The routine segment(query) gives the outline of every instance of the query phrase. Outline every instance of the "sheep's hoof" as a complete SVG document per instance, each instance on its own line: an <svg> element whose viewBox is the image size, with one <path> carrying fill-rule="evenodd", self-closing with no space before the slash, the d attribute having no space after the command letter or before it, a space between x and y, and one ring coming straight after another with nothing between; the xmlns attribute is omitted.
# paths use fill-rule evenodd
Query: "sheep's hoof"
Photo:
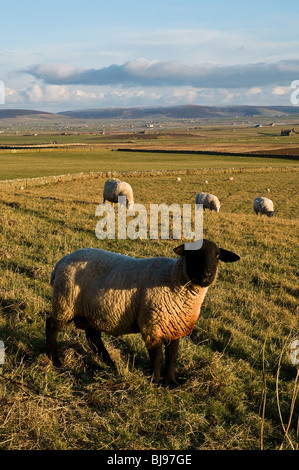
<svg viewBox="0 0 299 470"><path fill-rule="evenodd" d="M156 375L152 373L149 377L148 377L151 383L157 386L161 384L161 377Z"/></svg>
<svg viewBox="0 0 299 470"><path fill-rule="evenodd" d="M62 364L60 359L58 358L60 357L56 357L52 359L53 366L56 368L61 368Z"/></svg>
<svg viewBox="0 0 299 470"><path fill-rule="evenodd" d="M164 381L164 385L169 388L175 388L179 386L179 382L173 377L165 377L163 383Z"/></svg>

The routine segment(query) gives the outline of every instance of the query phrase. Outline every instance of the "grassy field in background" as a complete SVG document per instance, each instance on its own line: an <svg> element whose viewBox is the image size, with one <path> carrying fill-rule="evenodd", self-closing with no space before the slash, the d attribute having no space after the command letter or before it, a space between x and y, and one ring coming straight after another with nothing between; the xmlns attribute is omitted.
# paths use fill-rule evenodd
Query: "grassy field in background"
<svg viewBox="0 0 299 470"><path fill-rule="evenodd" d="M19 178L27 178L72 173L117 170L152 170L198 168L282 167L298 165L298 160L256 157L239 155L245 152L278 152L299 154L299 133L289 137L280 136L280 126L269 126L258 128L246 126L194 126L190 128L179 127L175 129L159 128L141 130L128 129L131 123L117 122L107 126L107 130L102 135L100 128L103 124L91 123L90 133L85 127L78 132L71 128L65 132L38 132L37 136L27 135L25 131L17 134L6 130L0 137L0 147L6 145L15 146L58 145L58 148L24 149L0 149L0 180ZM178 153L171 153L172 150L233 152L233 156ZM144 149L156 151L160 149L171 151L168 153L116 152L118 148ZM81 147L69 147L73 144L82 145Z"/></svg>
<svg viewBox="0 0 299 470"><path fill-rule="evenodd" d="M156 153L122 152L100 149L79 149L43 150L32 150L0 151L0 180L56 175L70 173L106 171L111 170L121 171L130 170L158 170L196 168L248 168L298 166L298 161L288 159L284 160L273 158L242 156L198 155L179 153Z"/></svg>
<svg viewBox="0 0 299 470"><path fill-rule="evenodd" d="M299 337L298 310L298 171L291 167L296 162L254 158L143 154L102 151L82 154L76 151L0 153L1 165L7 178L85 171L211 167L255 167L256 171L237 174L229 182L225 173L183 176L180 184L171 176L130 178L136 201L149 207L150 203L193 203L197 192L204 190L217 194L222 204L220 214L204 212L204 236L241 255L240 261L231 265L220 264L217 282L209 290L193 333L181 340L177 372L183 385L173 390L153 385L149 377L149 361L145 347L138 334L115 338L105 336L104 341L119 370L118 376L94 356L88 347L83 333L70 325L58 338L63 362L62 370L55 370L45 356L45 319L51 308L50 274L56 261L73 250L89 246L107 249L134 256L174 256L173 248L178 242L170 240L98 240L95 236L95 209L102 200L103 180L95 178L28 188L22 191L0 188L0 336L6 347L5 363L0 370L0 449L152 449L175 450L208 449L299 449L298 425L298 368L290 360L290 343ZM257 217L252 210L252 200L258 195L264 195L268 186L277 211L274 218ZM257 170L266 166L278 167L271 170Z"/></svg>

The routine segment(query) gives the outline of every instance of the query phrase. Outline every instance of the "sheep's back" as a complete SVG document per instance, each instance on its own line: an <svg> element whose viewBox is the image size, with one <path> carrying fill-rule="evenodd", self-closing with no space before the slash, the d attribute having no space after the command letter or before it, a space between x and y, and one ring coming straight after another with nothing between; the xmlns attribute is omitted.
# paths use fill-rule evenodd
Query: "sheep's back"
<svg viewBox="0 0 299 470"><path fill-rule="evenodd" d="M103 193L103 197L111 202L117 203L118 201L118 196L125 196L130 202L133 201L133 192L131 187L127 182L116 179L110 179L105 182Z"/></svg>
<svg viewBox="0 0 299 470"><path fill-rule="evenodd" d="M204 203L206 199L207 193L203 192L201 192L196 195L196 204L202 204Z"/></svg>
<svg viewBox="0 0 299 470"><path fill-rule="evenodd" d="M143 293L144 286L152 286L159 285L159 275L161 266L172 265L176 261L166 258L158 258L140 259L92 248L79 250L68 255L58 262L54 270L53 293L53 303L56 316L61 316L69 321L76 316L81 316L88 318L88 322L96 328L114 335L136 332Z"/></svg>
<svg viewBox="0 0 299 470"><path fill-rule="evenodd" d="M260 197L258 197L254 199L253 207L255 211L264 212L273 211L274 209L273 201L268 198L259 196Z"/></svg>

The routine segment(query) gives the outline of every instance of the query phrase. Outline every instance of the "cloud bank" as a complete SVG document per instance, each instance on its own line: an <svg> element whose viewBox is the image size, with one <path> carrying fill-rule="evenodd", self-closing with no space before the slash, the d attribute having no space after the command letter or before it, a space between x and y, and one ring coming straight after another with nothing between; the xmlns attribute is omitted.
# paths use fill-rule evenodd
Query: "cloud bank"
<svg viewBox="0 0 299 470"><path fill-rule="evenodd" d="M261 63L234 65L220 65L210 64L190 65L174 61L151 61L144 59L136 59L120 65L112 65L97 69L81 69L64 65L49 64L45 65L41 64L29 68L25 72L50 85L95 85L99 86L108 85L119 85L129 87L137 86L146 87L187 86L197 88L224 88L228 89L239 88L249 88L273 85L280 86L288 86L295 78L299 77L299 60L286 60L273 63Z"/></svg>

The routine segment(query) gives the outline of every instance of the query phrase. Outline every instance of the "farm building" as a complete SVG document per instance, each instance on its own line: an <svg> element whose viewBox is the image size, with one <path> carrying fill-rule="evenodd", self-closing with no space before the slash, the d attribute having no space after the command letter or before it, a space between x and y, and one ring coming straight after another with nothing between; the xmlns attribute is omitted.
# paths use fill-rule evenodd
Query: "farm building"
<svg viewBox="0 0 299 470"><path fill-rule="evenodd" d="M288 130L281 129L281 136L287 136L294 135L295 133L294 127L293 129L286 129Z"/></svg>

